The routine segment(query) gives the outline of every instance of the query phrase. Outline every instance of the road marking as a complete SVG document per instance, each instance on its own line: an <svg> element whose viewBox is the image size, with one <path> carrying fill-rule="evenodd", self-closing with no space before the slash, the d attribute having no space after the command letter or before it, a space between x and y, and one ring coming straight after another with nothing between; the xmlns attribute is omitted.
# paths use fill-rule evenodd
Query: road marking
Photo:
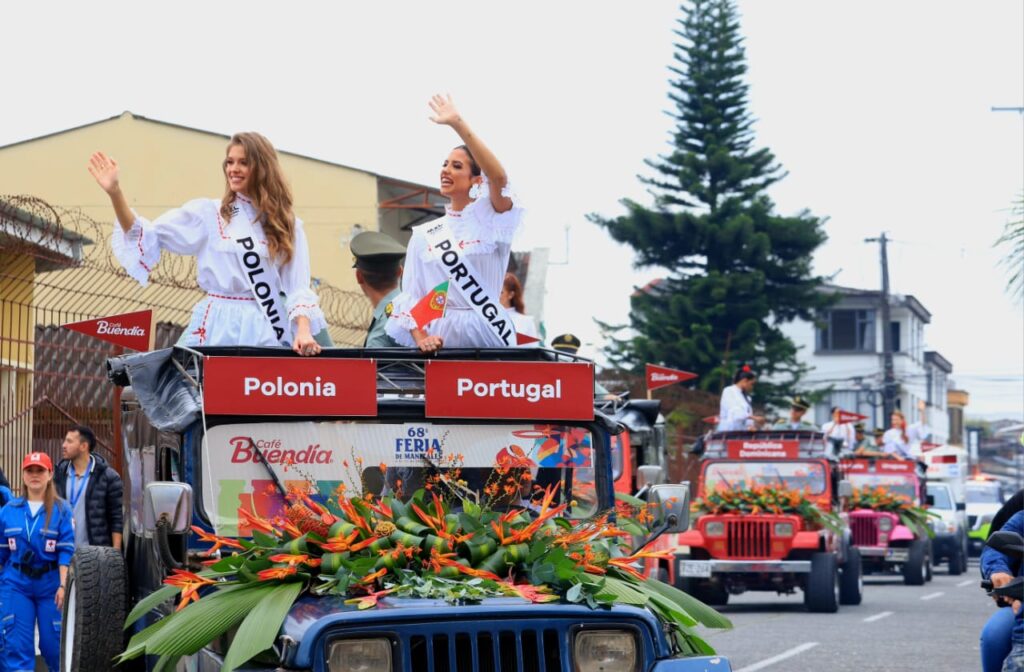
<svg viewBox="0 0 1024 672"><path fill-rule="evenodd" d="M968 580L961 582L955 585L959 588L968 586L976 583L976 580L972 579L968 579Z"/></svg>
<svg viewBox="0 0 1024 672"><path fill-rule="evenodd" d="M863 619L863 622L868 623L883 619L889 616L893 615L894 612L890 611L885 611Z"/></svg>
<svg viewBox="0 0 1024 672"><path fill-rule="evenodd" d="M922 601L926 601L930 600L935 599L944 595L944 592L937 592L927 595L923 596L920 598Z"/></svg>
<svg viewBox="0 0 1024 672"><path fill-rule="evenodd" d="M786 651L782 653L737 670L736 672L754 672L765 668L776 663L800 654L817 646L818 642L807 642Z"/></svg>

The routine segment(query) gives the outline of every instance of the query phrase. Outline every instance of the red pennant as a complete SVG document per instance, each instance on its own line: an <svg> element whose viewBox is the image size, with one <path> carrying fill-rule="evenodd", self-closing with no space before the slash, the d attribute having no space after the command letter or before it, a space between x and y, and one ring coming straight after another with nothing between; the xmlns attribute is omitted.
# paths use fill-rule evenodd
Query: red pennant
<svg viewBox="0 0 1024 672"><path fill-rule="evenodd" d="M151 309L66 324L63 327L76 332L111 343L139 351L148 351L152 349L155 332L153 311Z"/></svg>
<svg viewBox="0 0 1024 672"><path fill-rule="evenodd" d="M867 419L866 415L845 411L839 408L838 413L838 424L845 424L853 422L858 422Z"/></svg>
<svg viewBox="0 0 1024 672"><path fill-rule="evenodd" d="M702 421L707 424L716 425L719 423L719 418L716 414L712 416L709 416L702 418Z"/></svg>
<svg viewBox="0 0 1024 672"><path fill-rule="evenodd" d="M922 452L928 452L935 449L940 447L942 444L935 443L931 442L921 442L921 448Z"/></svg>
<svg viewBox="0 0 1024 672"><path fill-rule="evenodd" d="M696 378L697 374L685 371L660 366L651 364L646 364L646 378L648 391L672 385Z"/></svg>
<svg viewBox="0 0 1024 672"><path fill-rule="evenodd" d="M538 338L516 332L516 337L517 345L526 345L532 343L538 342L541 340Z"/></svg>

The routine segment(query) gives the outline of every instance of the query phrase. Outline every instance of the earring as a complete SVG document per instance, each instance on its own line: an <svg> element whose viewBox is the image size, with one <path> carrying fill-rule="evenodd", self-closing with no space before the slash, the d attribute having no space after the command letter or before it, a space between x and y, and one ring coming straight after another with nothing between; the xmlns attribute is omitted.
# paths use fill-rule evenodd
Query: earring
<svg viewBox="0 0 1024 672"><path fill-rule="evenodd" d="M470 188L469 193L469 197L472 199L478 199L484 196L483 183L474 183Z"/></svg>

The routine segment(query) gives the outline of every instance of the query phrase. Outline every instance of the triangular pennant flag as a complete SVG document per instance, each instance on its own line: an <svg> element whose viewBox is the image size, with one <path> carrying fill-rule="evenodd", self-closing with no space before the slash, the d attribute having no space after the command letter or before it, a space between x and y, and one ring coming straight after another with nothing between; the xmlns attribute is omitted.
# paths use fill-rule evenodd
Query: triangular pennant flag
<svg viewBox="0 0 1024 672"><path fill-rule="evenodd" d="M541 340L539 338L516 332L516 339L517 345L526 345L532 343L538 342Z"/></svg>
<svg viewBox="0 0 1024 672"><path fill-rule="evenodd" d="M151 309L71 323L62 326L67 329L87 335L94 338L139 351L148 351L152 349L155 332L153 321L153 313Z"/></svg>
<svg viewBox="0 0 1024 672"><path fill-rule="evenodd" d="M858 422L867 419L867 416L862 414L851 412L840 409L838 411L838 424L845 424L853 422Z"/></svg>
<svg viewBox="0 0 1024 672"><path fill-rule="evenodd" d="M651 364L646 364L646 378L648 391L672 385L699 377L696 374L689 372L665 367Z"/></svg>
<svg viewBox="0 0 1024 672"><path fill-rule="evenodd" d="M449 281L445 281L437 286L417 303L410 311L411 315L420 329L424 329L426 325L435 320L444 316L447 303L447 296L449 285Z"/></svg>
<svg viewBox="0 0 1024 672"><path fill-rule="evenodd" d="M717 415L713 415L702 418L702 421L707 424L717 425L719 421L719 417Z"/></svg>

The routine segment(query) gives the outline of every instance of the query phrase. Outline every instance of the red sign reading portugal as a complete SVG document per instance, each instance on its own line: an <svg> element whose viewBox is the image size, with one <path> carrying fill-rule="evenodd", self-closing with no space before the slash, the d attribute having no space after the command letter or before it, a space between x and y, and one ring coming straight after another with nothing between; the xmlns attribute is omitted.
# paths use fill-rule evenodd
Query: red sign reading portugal
<svg viewBox="0 0 1024 672"><path fill-rule="evenodd" d="M429 360L426 366L426 416L431 417L454 418L507 418L545 420L592 420L594 416L594 373L592 364L584 363L439 361Z"/></svg>
<svg viewBox="0 0 1024 672"><path fill-rule="evenodd" d="M373 416L377 414L376 363L369 359L297 358L207 357L204 361L203 395L206 413L214 415L321 416Z"/></svg>
<svg viewBox="0 0 1024 672"><path fill-rule="evenodd" d="M795 440L727 440L727 456L732 459L783 459L799 457L799 441Z"/></svg>
<svg viewBox="0 0 1024 672"><path fill-rule="evenodd" d="M102 340L138 351L148 351L152 349L154 336L153 319L153 310L148 310L139 311L100 318L65 324L64 328Z"/></svg>

